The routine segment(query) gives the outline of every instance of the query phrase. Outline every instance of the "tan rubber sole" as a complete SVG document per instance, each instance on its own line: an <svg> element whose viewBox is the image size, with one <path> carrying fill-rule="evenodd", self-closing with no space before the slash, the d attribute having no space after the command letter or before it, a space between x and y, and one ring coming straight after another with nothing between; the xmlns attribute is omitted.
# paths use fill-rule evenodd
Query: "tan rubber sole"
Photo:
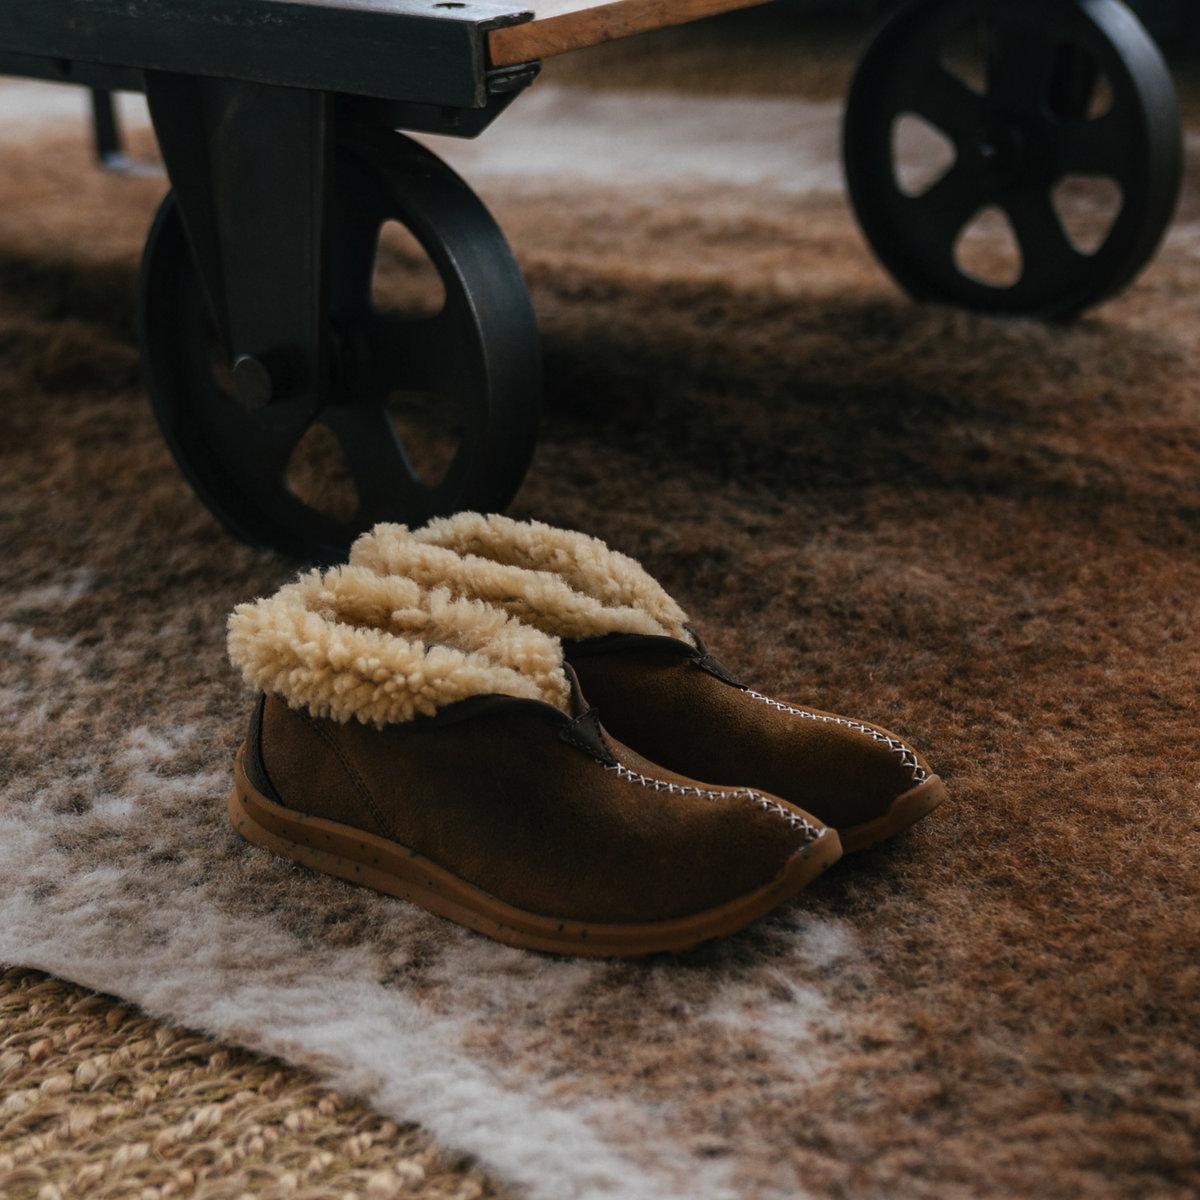
<svg viewBox="0 0 1200 1200"><path fill-rule="evenodd" d="M402 845L333 821L305 815L277 804L262 795L249 783L242 766L243 747L237 754L234 787L227 806L234 829L252 843L315 870L400 898L497 940L520 948L593 957L636 957L664 951L683 951L709 939L734 933L796 894L842 856L838 834L832 829L792 856L780 874L767 884L721 906L681 918L642 924L596 924L540 915L513 908Z"/></svg>
<svg viewBox="0 0 1200 1200"><path fill-rule="evenodd" d="M940 805L947 797L946 789L940 778L934 774L922 784L897 798L886 813L870 821L839 831L844 853L851 853L867 849L913 825Z"/></svg>

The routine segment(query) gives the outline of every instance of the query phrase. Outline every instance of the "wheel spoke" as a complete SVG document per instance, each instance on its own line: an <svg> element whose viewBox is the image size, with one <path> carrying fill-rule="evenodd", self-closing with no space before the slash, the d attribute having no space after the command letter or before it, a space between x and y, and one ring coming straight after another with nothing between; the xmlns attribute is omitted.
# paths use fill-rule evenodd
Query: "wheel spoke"
<svg viewBox="0 0 1200 1200"><path fill-rule="evenodd" d="M1062 159L1061 166L1064 174L1109 177L1123 181L1138 164L1131 159L1125 125L1113 112L1103 117L1089 120L1076 120L1065 122L1061 132Z"/></svg>
<svg viewBox="0 0 1200 1200"><path fill-rule="evenodd" d="M1086 120L1101 77L1100 70L1091 55L1076 45L1067 45L1059 48L1056 54L1046 97L1050 111L1061 120Z"/></svg>
<svg viewBox="0 0 1200 1200"><path fill-rule="evenodd" d="M913 235L940 261L944 262L952 255L955 240L962 229L988 199L978 171L965 161L959 160L945 176L920 196L905 199L907 223Z"/></svg>
<svg viewBox="0 0 1200 1200"><path fill-rule="evenodd" d="M457 380L464 351L464 334L468 334L471 326L457 319L449 305L435 316L409 320L390 313L374 313L368 325L373 374L377 386L383 394L398 389L415 391L448 390L447 384Z"/></svg>
<svg viewBox="0 0 1200 1200"><path fill-rule="evenodd" d="M248 412L235 402L230 401L205 416L207 439L216 460L221 462L238 494L267 512L281 512L291 510L297 502L288 484L288 472L293 455L311 423L307 406L297 406L289 411L286 405L277 405L259 412Z"/></svg>
<svg viewBox="0 0 1200 1200"><path fill-rule="evenodd" d="M432 490L418 478L382 405L362 404L353 407L329 408L324 414L325 420L338 438L358 496L359 504L358 523L364 526L385 519L419 520L430 512Z"/></svg>
<svg viewBox="0 0 1200 1200"><path fill-rule="evenodd" d="M978 137L981 97L934 58L905 71L904 77L897 87L894 100L897 113L912 112L946 134L961 151L963 145Z"/></svg>
<svg viewBox="0 0 1200 1200"><path fill-rule="evenodd" d="M987 97L1007 112L1042 117L1058 47L1046 40L1046 28L1016 27L998 22L987 29Z"/></svg>
<svg viewBox="0 0 1200 1200"><path fill-rule="evenodd" d="M1052 280L1061 278L1067 273L1076 272L1086 259L1072 245L1063 227L1048 190L1042 188L1030 187L1006 197L1003 206L1010 220L1021 251L1024 267L1021 282L1023 286L1035 279Z"/></svg>
<svg viewBox="0 0 1200 1200"><path fill-rule="evenodd" d="M247 477L252 474L265 480L283 480L291 457L309 425L306 413L298 412L296 420L287 420L287 414L265 413L260 416L243 411L239 419L228 421L225 441L230 457L244 464L242 474Z"/></svg>

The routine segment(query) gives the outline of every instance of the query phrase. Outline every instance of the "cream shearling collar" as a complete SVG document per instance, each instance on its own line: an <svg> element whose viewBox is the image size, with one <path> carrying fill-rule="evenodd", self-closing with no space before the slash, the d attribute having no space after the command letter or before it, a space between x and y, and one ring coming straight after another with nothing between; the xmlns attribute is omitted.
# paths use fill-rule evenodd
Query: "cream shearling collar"
<svg viewBox="0 0 1200 1200"><path fill-rule="evenodd" d="M357 539L350 551L350 562L384 575L407 577L427 586L443 585L458 595L474 597L502 608L528 625L564 639L584 639L618 632L670 637L692 643L684 611L636 560L609 548L603 541L579 532L560 529L535 521L521 522L499 515L460 513L411 531L404 525L382 523Z"/></svg>
<svg viewBox="0 0 1200 1200"><path fill-rule="evenodd" d="M228 655L249 684L317 717L382 726L411 720L472 696L496 693L543 701L569 712L569 691L558 640L517 621L507 613L478 599L455 598L446 587L428 586L414 579L380 575L359 565L307 572L269 597L237 606L228 620Z"/></svg>

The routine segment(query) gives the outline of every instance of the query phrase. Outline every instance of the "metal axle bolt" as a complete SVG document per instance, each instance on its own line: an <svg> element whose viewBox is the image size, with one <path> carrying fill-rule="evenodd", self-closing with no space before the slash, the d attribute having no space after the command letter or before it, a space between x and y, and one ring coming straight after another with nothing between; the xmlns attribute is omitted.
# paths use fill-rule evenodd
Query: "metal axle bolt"
<svg viewBox="0 0 1200 1200"><path fill-rule="evenodd" d="M261 358L243 354L234 361L231 372L238 399L248 409L257 410L265 407L280 396L280 382L277 371L273 372L268 363Z"/></svg>

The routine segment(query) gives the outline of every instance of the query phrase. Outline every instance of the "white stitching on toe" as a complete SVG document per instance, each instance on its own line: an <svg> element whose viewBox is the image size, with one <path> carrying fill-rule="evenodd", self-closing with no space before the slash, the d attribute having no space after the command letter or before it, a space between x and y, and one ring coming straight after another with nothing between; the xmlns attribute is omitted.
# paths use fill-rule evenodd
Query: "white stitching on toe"
<svg viewBox="0 0 1200 1200"><path fill-rule="evenodd" d="M658 792L665 790L671 794L692 795L711 801L733 798L742 798L758 807L783 819L791 829L802 829L806 845L814 842L827 832L827 827L814 824L780 803L762 794L749 789L724 790L720 789L705 789L688 785L678 785L641 774L618 762L605 766L607 770L614 771L623 779Z"/></svg>
<svg viewBox="0 0 1200 1200"><path fill-rule="evenodd" d="M924 783L931 777L931 773L920 765L915 751L905 743L896 738L890 737L863 723L847 718L796 708L747 688L745 694L774 708L808 719L840 725L866 734L874 740L885 744L901 758L903 764L911 770L914 786Z"/></svg>

